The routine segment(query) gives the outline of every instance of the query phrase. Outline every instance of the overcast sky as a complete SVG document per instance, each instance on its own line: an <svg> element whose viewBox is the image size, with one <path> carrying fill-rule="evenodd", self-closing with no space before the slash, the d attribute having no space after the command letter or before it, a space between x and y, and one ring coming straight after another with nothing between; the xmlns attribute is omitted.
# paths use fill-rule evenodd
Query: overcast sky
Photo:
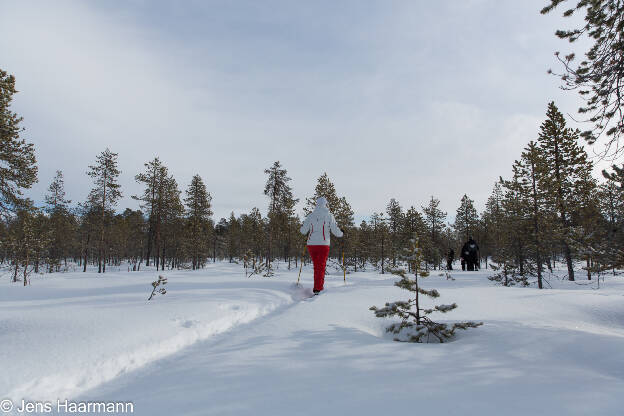
<svg viewBox="0 0 624 416"><path fill-rule="evenodd" d="M359 219L382 210L393 196L405 207L424 205L432 194L439 198L443 209L453 216L463 193L467 193L481 209L499 175L509 176L512 164L528 141L535 138L549 101L554 100L565 114L575 114L579 99L573 93L560 91L558 79L545 73L549 67L558 68L552 52L569 50L568 44L555 38L554 30L570 23L557 14L539 15L547 0L365 1L53 1L0 1L0 67L16 76L18 91L13 108L24 118L25 138L36 146L40 180L27 195L40 202L57 168L64 171L68 197L76 202L84 201L92 184L85 170L106 147L119 154L123 198L118 207L138 207L130 197L142 192L134 177L147 161L159 155L184 191L194 173L201 175L212 195L216 219L257 206L266 213L263 170L279 159L288 171L296 198L311 196L317 178L326 170L340 195L346 196Z"/></svg>

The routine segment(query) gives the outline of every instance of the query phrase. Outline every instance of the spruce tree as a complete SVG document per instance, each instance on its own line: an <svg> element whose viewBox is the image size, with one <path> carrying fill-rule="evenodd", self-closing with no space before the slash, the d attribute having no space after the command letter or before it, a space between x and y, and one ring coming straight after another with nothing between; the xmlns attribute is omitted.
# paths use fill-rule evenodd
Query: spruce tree
<svg viewBox="0 0 624 416"><path fill-rule="evenodd" d="M0 214L6 217L16 209L23 205L22 190L30 188L37 180L37 169L34 151L34 145L19 137L24 130L20 125L23 119L9 109L14 95L17 91L15 87L15 77L0 69Z"/></svg>
<svg viewBox="0 0 624 416"><path fill-rule="evenodd" d="M98 250L98 273L105 272L105 234L109 225L106 218L112 211L121 196L120 186L118 182L118 178L121 172L117 169L117 154L112 152L108 148L96 157L96 165L90 165L87 174L94 179L94 186L89 195L89 203L99 211L100 219L99 227L100 231Z"/></svg>

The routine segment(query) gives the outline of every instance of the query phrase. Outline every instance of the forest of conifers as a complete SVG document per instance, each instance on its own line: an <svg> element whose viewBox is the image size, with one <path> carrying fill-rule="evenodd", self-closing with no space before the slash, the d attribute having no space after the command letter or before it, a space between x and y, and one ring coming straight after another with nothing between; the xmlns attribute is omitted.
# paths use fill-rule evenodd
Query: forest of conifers
<svg viewBox="0 0 624 416"><path fill-rule="evenodd" d="M307 199L303 215L311 210L317 197L325 196L345 237L333 241L331 256L340 264L344 253L344 263L350 272L374 267L382 272L397 265L410 238L418 234L427 269L445 267L449 249L459 253L461 245L471 235L479 244L482 267L498 267L507 284L524 281L529 275L541 277L559 263L567 267L569 279L616 271L623 264L624 175L618 170L601 180L592 177L592 164L579 141L579 132L567 127L563 116L551 102L535 141L529 142L514 164L512 177L496 180L484 211L479 214L467 194L459 197L453 224L447 222L447 214L439 208L440 201L432 195L426 206L403 206L395 199L390 199L380 211L372 213L367 221L355 225L352 210L346 198L338 195L327 174L320 175L314 194ZM3 197L4 220L1 224L1 262L10 267L13 279L23 281L32 272L56 272L95 265L102 272L112 265L137 270L143 265L165 268L200 268L210 261L226 260L261 265L266 274L276 260L297 264L303 253L305 238L298 232L303 218L294 211L296 203L286 169L278 162L267 168L264 192L267 198L267 215L263 216L260 209L254 207L249 213L216 220L212 218L212 197L198 174L184 191L158 158L146 163L135 179L145 187L143 193L132 197L140 201L140 210L120 209L117 204L122 192L118 183L117 155L106 148L86 172L94 181L88 200L72 205L65 193L62 171L58 171L45 196L45 206L37 207L16 192L12 199ZM33 157L30 175L37 175ZM12 214L8 208L9 202L17 205Z"/></svg>

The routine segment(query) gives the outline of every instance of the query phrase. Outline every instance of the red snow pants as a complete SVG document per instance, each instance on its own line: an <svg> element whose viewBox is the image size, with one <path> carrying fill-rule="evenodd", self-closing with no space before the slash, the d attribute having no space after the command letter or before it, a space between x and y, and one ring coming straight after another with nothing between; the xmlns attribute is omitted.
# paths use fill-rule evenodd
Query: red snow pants
<svg viewBox="0 0 624 416"><path fill-rule="evenodd" d="M326 264L330 248L328 245L308 245L307 248L311 258L312 258L314 270L314 291L322 291L324 286L324 280Z"/></svg>

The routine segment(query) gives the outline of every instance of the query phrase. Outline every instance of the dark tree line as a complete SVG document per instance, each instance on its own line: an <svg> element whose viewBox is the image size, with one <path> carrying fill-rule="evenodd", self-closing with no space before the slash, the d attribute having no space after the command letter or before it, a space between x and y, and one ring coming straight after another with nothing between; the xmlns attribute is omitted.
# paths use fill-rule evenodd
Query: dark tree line
<svg viewBox="0 0 624 416"><path fill-rule="evenodd" d="M405 208L394 198L388 202L384 211L376 212L356 226L350 204L340 195L326 173L319 177L313 195L306 199L305 212L310 212L317 197L326 197L345 237L332 244L330 265L340 267L343 261L349 271L378 270L383 274L402 265L400 255L415 235L419 236L423 269L441 269L450 249L457 251L471 235L479 242L483 267L491 266L499 271L495 277L506 285L525 281L531 276L537 276L539 287L543 287L542 276L560 263L565 266L570 281L580 269L590 278L596 273L612 272L623 266L624 178L620 171L601 184L591 175L592 165L579 142L579 131L569 128L555 105L551 102L536 141L531 141L514 164L512 178L497 181L482 213L478 213L471 198L462 195L452 224L447 222L447 213L439 209L440 201L432 195L426 206ZM25 198L3 213L0 262L11 265L12 279L25 281L30 272L56 272L78 266L85 272L91 263L103 274L108 266L126 267L132 271L151 265L159 269L185 268L196 269L206 266L206 262L224 260L262 266L270 272L278 259L289 268L303 259L305 237L299 234L302 218L295 213L296 202L286 169L278 161L264 171L267 177L264 190L268 203L266 216L257 208L240 215L214 221L212 217L212 198L200 176L195 174L183 195L177 182L158 158L148 162L134 178L145 187L141 194L133 197L140 202L140 210L115 211L121 192L118 181L117 155L106 148L86 173L93 178L93 187L86 200L73 209L66 196L62 171L57 171L45 197L45 206L40 210Z"/></svg>

